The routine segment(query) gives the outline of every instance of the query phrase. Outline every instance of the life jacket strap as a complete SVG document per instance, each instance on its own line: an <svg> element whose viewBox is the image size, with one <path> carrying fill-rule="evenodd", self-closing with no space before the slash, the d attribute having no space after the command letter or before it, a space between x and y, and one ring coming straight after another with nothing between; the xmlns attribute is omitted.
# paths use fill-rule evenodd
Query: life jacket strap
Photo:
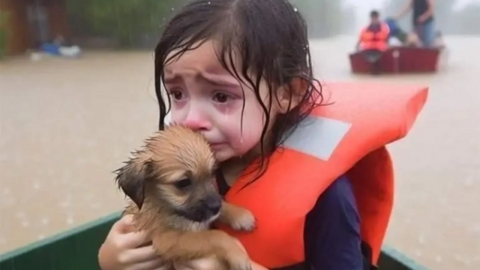
<svg viewBox="0 0 480 270"><path fill-rule="evenodd" d="M361 246L362 253L364 258L364 270L378 270L378 267L373 264L372 259L372 249L369 244L365 243L367 242L362 241Z"/></svg>

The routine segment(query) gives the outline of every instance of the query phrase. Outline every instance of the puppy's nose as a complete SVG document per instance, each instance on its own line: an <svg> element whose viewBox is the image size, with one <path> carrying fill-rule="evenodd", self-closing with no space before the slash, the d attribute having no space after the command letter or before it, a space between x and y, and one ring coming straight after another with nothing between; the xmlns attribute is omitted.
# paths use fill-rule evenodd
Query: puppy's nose
<svg viewBox="0 0 480 270"><path fill-rule="evenodd" d="M206 198L204 202L207 209L213 213L218 213L221 207L222 201L221 202L221 197L217 195L218 196L210 196Z"/></svg>

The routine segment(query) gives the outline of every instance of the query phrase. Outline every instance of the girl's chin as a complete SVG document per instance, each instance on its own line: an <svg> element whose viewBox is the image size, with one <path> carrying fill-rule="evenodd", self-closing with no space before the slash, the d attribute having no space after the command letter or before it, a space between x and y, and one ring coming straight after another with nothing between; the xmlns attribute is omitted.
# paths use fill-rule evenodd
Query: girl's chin
<svg viewBox="0 0 480 270"><path fill-rule="evenodd" d="M233 158L241 156L241 154L239 154L227 145L222 145L220 146L212 147L216 160L221 163L222 162L233 159Z"/></svg>
<svg viewBox="0 0 480 270"><path fill-rule="evenodd" d="M234 153L230 152L232 151L219 150L214 152L216 160L221 163L222 162L226 161L235 157Z"/></svg>

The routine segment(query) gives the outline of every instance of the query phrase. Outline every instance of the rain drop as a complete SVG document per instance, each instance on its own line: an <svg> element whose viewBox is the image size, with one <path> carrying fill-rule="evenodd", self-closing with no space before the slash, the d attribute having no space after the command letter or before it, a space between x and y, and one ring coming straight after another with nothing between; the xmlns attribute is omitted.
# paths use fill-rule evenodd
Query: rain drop
<svg viewBox="0 0 480 270"><path fill-rule="evenodd" d="M37 182L36 181L33 185L33 188L37 190L40 189L40 184Z"/></svg>
<svg viewBox="0 0 480 270"><path fill-rule="evenodd" d="M17 217L15 218L24 219L26 215L25 214L24 212L17 212L15 216Z"/></svg>
<svg viewBox="0 0 480 270"><path fill-rule="evenodd" d="M47 218L43 218L41 221L42 224L45 225L49 224L49 219Z"/></svg>
<svg viewBox="0 0 480 270"><path fill-rule="evenodd" d="M71 204L70 204L69 200L65 200L67 201L60 202L59 205L61 208L66 208L70 207Z"/></svg>
<svg viewBox="0 0 480 270"><path fill-rule="evenodd" d="M68 225L69 224L70 225L74 223L74 221L73 217L68 217L66 221Z"/></svg>
<svg viewBox="0 0 480 270"><path fill-rule="evenodd" d="M425 238L422 234L418 239L418 242L423 245L424 243L425 245L426 240L425 242Z"/></svg>

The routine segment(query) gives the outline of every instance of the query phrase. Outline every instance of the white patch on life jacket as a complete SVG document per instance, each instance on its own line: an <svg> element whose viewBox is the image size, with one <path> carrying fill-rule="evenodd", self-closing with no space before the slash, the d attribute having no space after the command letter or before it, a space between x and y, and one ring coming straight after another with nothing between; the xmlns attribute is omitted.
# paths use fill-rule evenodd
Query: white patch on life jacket
<svg viewBox="0 0 480 270"><path fill-rule="evenodd" d="M284 147L301 152L305 154L310 155L322 160L328 160L351 127L352 124L338 120L324 117L310 115L303 120L298 126L296 130L286 139L283 145Z"/></svg>

